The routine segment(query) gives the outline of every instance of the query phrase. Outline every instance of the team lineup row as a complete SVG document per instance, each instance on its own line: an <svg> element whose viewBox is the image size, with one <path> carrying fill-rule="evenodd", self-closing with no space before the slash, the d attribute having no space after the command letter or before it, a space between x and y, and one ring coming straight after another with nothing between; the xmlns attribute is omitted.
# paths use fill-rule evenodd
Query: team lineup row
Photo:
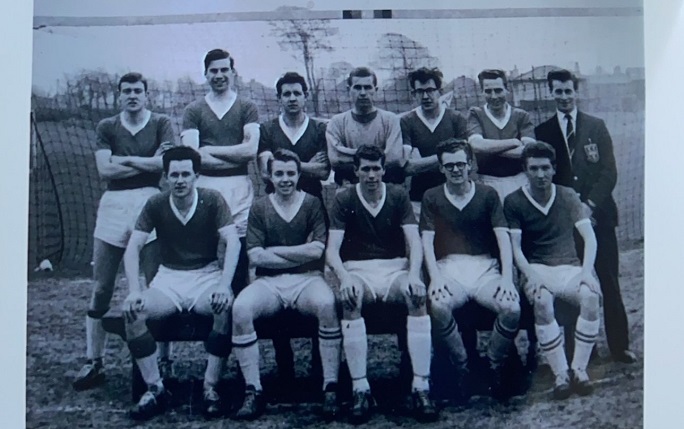
<svg viewBox="0 0 684 429"><path fill-rule="evenodd" d="M221 405L215 386L232 345L246 382L245 398L236 418L256 418L263 408L257 340L252 320L291 307L319 318L319 351L323 365L324 415L334 418L340 351L344 348L355 394L350 418L356 423L368 420L373 402L366 376L367 341L361 309L365 303L377 301L406 304L408 351L414 371L412 395L417 419L434 420L438 413L428 394L432 338L446 346L459 375L457 382L466 393L466 355L452 312L471 299L498 314L487 351L493 375L492 393L499 397L501 364L519 327L520 304L513 276L513 259L521 275L519 285L533 304L537 337L556 378L554 397L565 398L574 390L583 395L593 390L585 369L599 329L599 296L603 290L607 337L614 359L630 363L636 359L628 347L627 323L617 281L616 207L611 195L617 177L611 142L603 121L577 111L575 104L576 77L564 70L549 73L549 87L557 102L558 114L535 129L527 113L506 103L506 74L497 70L484 70L479 76L486 106L471 109L468 120L439 102L442 74L436 69L418 69L408 76L420 106L400 118L373 105L377 79L371 70L361 67L350 72L348 83L353 109L333 117L327 125L305 115L306 81L296 73L287 73L275 84L283 114L259 126L255 104L239 98L231 87L234 59L224 50L212 50L203 61L211 92L185 109L180 148L175 147L169 119L145 109L146 81L137 73L126 74L119 82L122 113L98 123L96 164L108 187L100 202L94 237L94 289L86 320L88 362L73 383L78 391L104 382L103 361L105 336L100 319L108 311L119 263L123 257L130 293L124 304L128 345L149 387L132 412L133 418L148 419L163 409L165 394L157 360L168 355L168 344L157 348L144 320L186 310L214 316L213 329L206 343L208 359L204 385L205 413L210 416L220 415ZM580 307L575 333L576 344L570 374L553 312L554 296ZM272 193L254 202L246 165L258 154L259 171ZM333 168L339 188L328 216L323 208L321 182ZM338 297L342 304L342 322L338 320L334 294L321 275L323 254L340 283ZM159 194L158 185L162 169L171 191ZM247 288L249 264L256 267L256 279ZM137 277L141 267L150 286L143 289ZM411 192L391 183L401 183L411 175ZM423 265L430 279L427 288L420 275ZM219 269L217 249L224 263ZM576 229L583 240L572 237Z"/></svg>

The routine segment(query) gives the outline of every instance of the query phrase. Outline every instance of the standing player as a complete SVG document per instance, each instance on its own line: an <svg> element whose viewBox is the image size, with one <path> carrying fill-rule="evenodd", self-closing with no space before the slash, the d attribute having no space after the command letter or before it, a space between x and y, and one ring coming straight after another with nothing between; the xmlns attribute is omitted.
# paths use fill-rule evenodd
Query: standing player
<svg viewBox="0 0 684 429"><path fill-rule="evenodd" d="M555 115L535 129L536 138L552 145L557 153L557 173L554 177L554 183L574 188L590 212L598 245L597 256L595 268L602 287L606 336L611 354L616 361L631 363L636 362L636 356L629 348L629 332L628 322L620 291L619 278L619 254L615 231L618 221L617 207L612 195L617 179L617 172L613 151L612 140L603 120L578 111L575 101L578 87L578 80L572 73L566 70L550 71L547 76L549 88L556 102L557 110Z"/></svg>
<svg viewBox="0 0 684 429"><path fill-rule="evenodd" d="M429 189L423 198L420 225L426 265L431 279L428 294L430 301L430 314L436 339L448 350L452 361L456 365L461 384L465 382L467 354L452 313L471 299L497 314L487 353L493 374L492 393L495 397L504 398L505 394L501 378L504 360L517 333L520 314L519 296L512 280L512 254L507 225L499 198L496 192L488 186L473 183L469 178L473 155L470 147L464 140L450 139L439 144L436 149L441 171L446 179L446 184ZM460 385L460 390L467 401L467 388Z"/></svg>
<svg viewBox="0 0 684 429"><path fill-rule="evenodd" d="M520 165L520 154L524 145L534 141L534 129L529 114L524 110L512 107L507 101L507 78L502 70L493 69L483 71L477 75L486 103L483 107L474 107L470 109L468 120L468 141L471 145L476 157L477 170L480 182L494 187L503 202L505 196L527 183Z"/></svg>
<svg viewBox="0 0 684 429"><path fill-rule="evenodd" d="M157 364L155 342L146 325L146 320L166 317L177 312L191 311L203 315L213 315L213 327L205 343L208 359L204 382L204 412L207 417L218 417L222 410L220 399L215 389L219 380L224 363L230 352L230 308L234 298L231 287L240 249L240 243L232 217L223 197L215 190L195 187L201 166L201 157L193 148L179 147L168 150L163 156L164 172L171 189L148 200L139 216L124 256L124 264L130 292L124 303L126 337L131 354L135 359L148 390L131 411L131 418L138 420L147 420L162 412L166 406L167 396ZM144 290L138 280L139 254L152 230L156 230L161 249L161 265L149 288ZM219 237L227 243L222 270L219 266L217 256Z"/></svg>
<svg viewBox="0 0 684 429"><path fill-rule="evenodd" d="M405 167L406 174L412 176L409 195L417 218L419 217L421 200L425 191L445 182L444 176L440 171L436 148L439 142L452 138L467 139L467 124L465 118L458 112L443 105L440 101L443 73L437 69L429 69L424 67L410 72L408 78L413 93L420 105L409 113L401 118L401 126L404 145L412 147L418 157L411 157Z"/></svg>
<svg viewBox="0 0 684 429"><path fill-rule="evenodd" d="M414 374L412 395L417 419L429 421L437 418L437 412L429 396L429 384L431 345L431 322L426 310L426 295L425 286L420 277L422 262L422 250L416 221L406 192L400 187L382 183L385 155L378 146L364 145L359 147L354 156L354 170L359 183L352 187L346 187L337 194L331 212L331 224L326 255L327 262L340 281L340 295L343 302L343 318L342 322L343 346L352 379L353 394L352 423L362 423L369 419L373 400L366 374L368 348L365 323L361 313L363 306L373 303L405 305L408 310L407 325L407 343ZM408 244L409 259L405 256Z"/></svg>
<svg viewBox="0 0 684 429"><path fill-rule="evenodd" d="M235 75L234 60L226 50L215 49L208 52L204 59L204 75L211 89L205 97L190 104L185 108L183 119L182 144L198 149L202 157L202 174L198 180L197 186L218 190L225 199L231 211L242 245L242 250L232 288L237 292L248 283L248 261L244 244L249 210L253 199L253 186L248 174L248 163L255 158L259 140L258 112L255 103L239 98L231 85Z"/></svg>
<svg viewBox="0 0 684 429"><path fill-rule="evenodd" d="M329 159L335 174L335 182L339 185L355 183L359 180L354 173L355 168L353 156L361 145L372 145L381 149L385 155L387 172L383 179L387 182L400 184L404 182L403 168L405 163L403 152L400 121L396 114L375 107L374 100L377 89L377 78L374 72L366 67L359 67L352 70L347 79L347 84L351 100L353 106L351 110L333 116L328 124L326 135Z"/></svg>
<svg viewBox="0 0 684 429"><path fill-rule="evenodd" d="M158 193L162 167L161 153L173 145L174 137L170 119L166 116L149 111L146 106L148 88L146 79L140 73L128 73L121 77L118 84L119 100L122 110L120 114L101 120L96 129L97 139L95 157L96 165L101 178L107 180L107 189L100 201L94 234L93 269L95 283L86 318L87 362L75 378L72 386L76 391L96 387L105 381L103 363L106 335L100 318L108 311L114 288L118 269L126 246L137 217L148 198ZM158 268L158 255L153 243L145 248L143 270L149 282Z"/></svg>
<svg viewBox="0 0 684 429"><path fill-rule="evenodd" d="M570 188L553 184L552 179L555 172L555 151L548 143L537 142L525 146L522 156L528 184L509 195L504 202L504 212L510 227L515 261L522 275L522 286L534 309L535 327L540 346L556 378L553 393L554 399L565 399L574 391L580 395L589 395L594 389L585 370L599 331L599 312L600 286L593 272L594 261L596 256L596 240L588 217L577 194ZM554 315L554 299L561 299L580 308L580 312L575 329L575 343L570 375L561 332ZM581 265L575 247L573 231L576 227L583 240L583 259Z"/></svg>
<svg viewBox="0 0 684 429"><path fill-rule="evenodd" d="M326 131L325 123L314 120L305 113L304 109L308 93L308 89L305 79L296 72L287 72L276 82L277 97L281 106L281 114L276 118L260 125L260 138L258 151L260 168L262 176L269 184L271 179L267 166L268 161L277 149L286 149L295 152L301 161L301 176L299 180L299 186L301 190L322 200L322 189L321 180L326 180L330 173L330 164L328 160L325 135Z"/></svg>
<svg viewBox="0 0 684 429"><path fill-rule="evenodd" d="M321 200L297 189L301 171L301 164L297 155L289 150L278 149L266 164L275 192L256 200L250 212L247 237L248 254L251 262L256 268L257 279L238 295L233 310L233 346L246 382L246 391L243 405L235 416L240 419L254 419L262 413L264 404L259 374L259 348L253 322L258 318L271 316L287 308L293 308L303 314L315 316L318 320L319 351L322 358L324 403L323 413L326 420L336 416L336 388L339 368L341 335L334 294L323 278L321 260L326 242L326 228Z"/></svg>

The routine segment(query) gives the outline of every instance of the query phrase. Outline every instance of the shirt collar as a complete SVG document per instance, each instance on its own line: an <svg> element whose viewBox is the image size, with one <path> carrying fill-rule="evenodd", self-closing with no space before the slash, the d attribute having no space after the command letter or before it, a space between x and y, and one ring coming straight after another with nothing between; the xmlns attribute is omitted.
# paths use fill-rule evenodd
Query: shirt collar
<svg viewBox="0 0 684 429"><path fill-rule="evenodd" d="M283 113L278 118L279 124L281 129L285 135L290 141L292 145L295 145L305 132L309 124L309 118L306 114L303 122L297 129L293 129L287 126L286 122L285 124Z"/></svg>
<svg viewBox="0 0 684 429"><path fill-rule="evenodd" d="M418 106L415 110L417 116L426 127L433 133L442 120L444 116L446 108L443 106L439 106L440 112L435 121L431 122L426 118L424 114L421 106Z"/></svg>
<svg viewBox="0 0 684 429"><path fill-rule="evenodd" d="M485 113L496 127L500 129L505 128L511 117L512 108L509 103L506 103L505 108L505 116L501 119L496 118L491 112L486 103L484 109Z"/></svg>
<svg viewBox="0 0 684 429"><path fill-rule="evenodd" d="M184 225L188 223L195 213L197 208L198 202L198 192L195 187L193 195L193 202L189 211L186 216L183 216L179 210L174 203L172 195L169 195L170 204L172 211L179 221Z"/></svg>

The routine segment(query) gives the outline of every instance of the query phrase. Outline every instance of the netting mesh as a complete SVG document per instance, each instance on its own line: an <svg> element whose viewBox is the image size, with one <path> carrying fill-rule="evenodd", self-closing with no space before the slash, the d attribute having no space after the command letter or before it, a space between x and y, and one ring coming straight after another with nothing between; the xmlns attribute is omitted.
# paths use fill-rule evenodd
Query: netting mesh
<svg viewBox="0 0 684 429"><path fill-rule="evenodd" d="M117 84L120 74L129 70L88 68L69 71L65 68L55 72L54 83L49 90L35 89L32 98L32 142L30 180L29 267L44 259L66 266L84 265L91 260L92 238L98 201L106 185L98 177L94 158L96 125L101 119L118 113ZM388 32L379 35L371 48L380 53L373 56L356 55L343 43L338 45L338 55L331 60L327 49L310 52L309 63L303 59L301 45L291 45L283 51L292 52L296 66L273 66L275 77L288 70L296 70L309 78L310 94L307 109L312 116L326 119L351 107L345 79L352 66L348 61L333 61L340 57L356 62L357 58L368 58L367 64L379 71L380 86L376 99L377 107L398 113L405 112L416 106L405 77L409 71L420 66L440 66L440 60L424 46L403 34ZM622 241L643 239L644 107L644 74L616 70L611 74L581 75L581 109L604 119L613 139L619 177L614 193L620 212L618 235ZM189 77L187 70L199 68L206 43L185 39L184 47L197 49L191 58L169 60L171 64L186 64L175 80L166 73L161 81L149 74L149 109L170 115L178 136L184 106L207 93L207 87ZM546 73L556 65L540 65L522 73L515 69L510 72L509 87L511 104L529 111L535 126L556 112L546 86ZM260 83L252 74L263 76L261 71L241 69L238 63L239 77L236 84L240 96L254 101L258 105L260 122L277 117L279 108L273 83ZM465 115L470 107L485 104L474 73L444 80L443 93L452 93L451 106ZM80 41L88 37L88 28L62 28L61 33L51 34L37 30L36 49L47 40L67 34ZM329 33L318 37L333 37L338 31L330 31L330 22L322 21L308 29L326 28ZM253 165L250 170L257 193L263 193L263 185L253 173ZM156 25L163 35L179 25ZM272 23L263 27L276 39L276 26ZM327 55L328 59L324 68L315 61ZM112 34L117 28L104 27L101 34ZM430 22L420 24L429 35ZM206 24L205 29L215 27L219 24ZM579 71L579 64L575 63L575 72Z"/></svg>

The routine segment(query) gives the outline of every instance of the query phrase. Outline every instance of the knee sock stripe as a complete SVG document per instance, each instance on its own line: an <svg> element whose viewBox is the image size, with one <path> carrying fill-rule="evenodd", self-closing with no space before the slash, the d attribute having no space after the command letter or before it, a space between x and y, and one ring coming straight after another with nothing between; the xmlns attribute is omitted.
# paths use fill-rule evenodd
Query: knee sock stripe
<svg viewBox="0 0 684 429"><path fill-rule="evenodd" d="M509 329L503 326L497 318L494 325L494 329L501 335L505 338L511 340L513 340L517 334L517 329L513 330L509 330Z"/></svg>
<svg viewBox="0 0 684 429"><path fill-rule="evenodd" d="M318 334L319 339L324 340L340 340L342 337L341 331L340 333L332 335L321 335L321 333Z"/></svg>
<svg viewBox="0 0 684 429"><path fill-rule="evenodd" d="M561 346L563 339L561 335L560 335L553 340L547 343L538 343L540 344L540 348L544 351L550 351L556 348Z"/></svg>
<svg viewBox="0 0 684 429"><path fill-rule="evenodd" d="M596 341L596 337L588 338L584 338L576 335L575 338L575 340L589 344L594 344Z"/></svg>
<svg viewBox="0 0 684 429"><path fill-rule="evenodd" d="M239 348L244 348L249 347L257 343L258 339L255 331L250 334L240 335L236 336L232 336L232 346Z"/></svg>
<svg viewBox="0 0 684 429"><path fill-rule="evenodd" d="M327 330L319 329L318 332L318 337L321 339L327 339L334 340L342 338L342 330L338 328L334 329L325 329Z"/></svg>
<svg viewBox="0 0 684 429"><path fill-rule="evenodd" d="M457 325L454 319L452 318L448 325L445 328L436 330L436 335L440 337L447 337L453 333L457 328Z"/></svg>
<svg viewBox="0 0 684 429"><path fill-rule="evenodd" d="M597 336L596 334L592 335L583 333L584 332L576 331L575 334L575 338L581 341L590 342L592 342L596 340Z"/></svg>
<svg viewBox="0 0 684 429"><path fill-rule="evenodd" d="M254 341L250 341L246 343L236 343L234 339L232 344L234 346L232 347L241 348L246 348L251 346L257 343L258 340L256 339L252 340Z"/></svg>

